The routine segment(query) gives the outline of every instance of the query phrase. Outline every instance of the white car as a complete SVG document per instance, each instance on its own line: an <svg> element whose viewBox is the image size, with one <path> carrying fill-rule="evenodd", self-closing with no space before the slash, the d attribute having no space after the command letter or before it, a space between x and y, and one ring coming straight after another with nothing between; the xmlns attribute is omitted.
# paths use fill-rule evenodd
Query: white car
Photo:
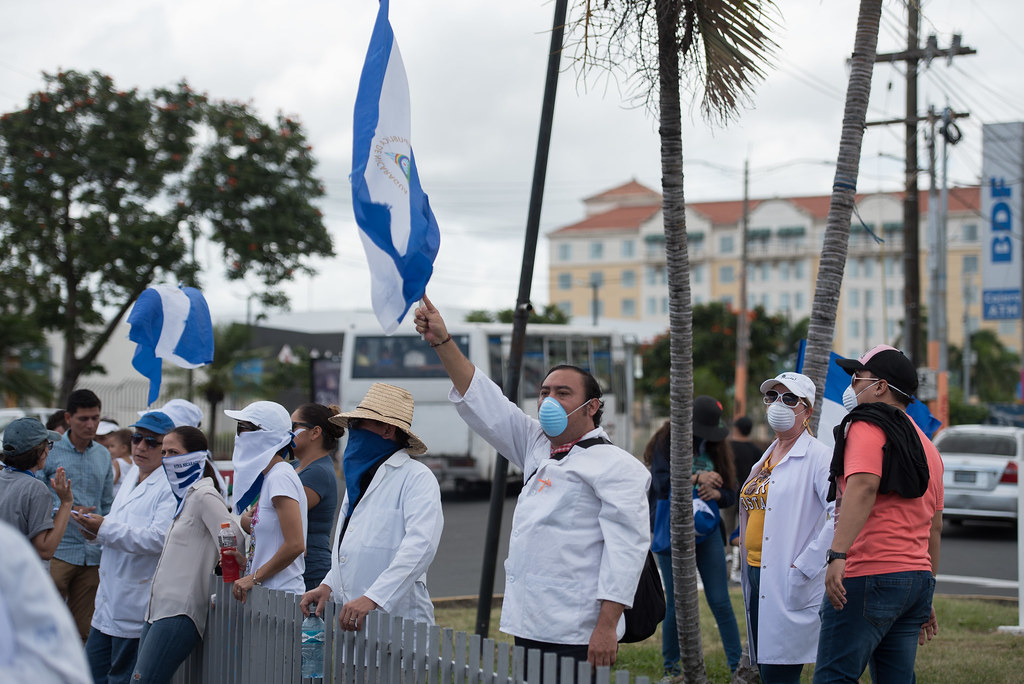
<svg viewBox="0 0 1024 684"><path fill-rule="evenodd" d="M15 420L24 417L34 417L39 419L44 425L51 415L59 409L55 408L25 407L16 407L14 408L0 408L0 439L8 424Z"/></svg>
<svg viewBox="0 0 1024 684"><path fill-rule="evenodd" d="M1024 446L1024 428L990 425L957 425L944 430L933 440L942 455L944 466L944 518L954 523L967 519L1016 522L1018 511L1018 478Z"/></svg>

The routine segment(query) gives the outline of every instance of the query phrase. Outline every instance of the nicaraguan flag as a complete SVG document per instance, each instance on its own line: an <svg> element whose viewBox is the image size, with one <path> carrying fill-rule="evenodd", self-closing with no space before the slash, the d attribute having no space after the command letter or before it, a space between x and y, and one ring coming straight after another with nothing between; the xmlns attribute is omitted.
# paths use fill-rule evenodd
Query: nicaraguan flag
<svg viewBox="0 0 1024 684"><path fill-rule="evenodd" d="M838 365L837 361L844 358L831 351L818 427L818 439L831 448L835 443L833 430L845 417L847 413L842 400L843 393L850 384L850 375ZM911 403L906 411L926 436L932 437L941 425L940 421L932 415L926 405L919 400ZM806 347L806 340L801 340L796 366L796 372L802 372Z"/></svg>
<svg viewBox="0 0 1024 684"><path fill-rule="evenodd" d="M158 398L162 377L162 360L166 359L182 368L196 368L212 362L214 351L212 320L207 304L201 292L197 288L158 285L147 288L139 297L127 319L130 326L129 339L137 344L132 361L132 366L150 381L148 405Z"/></svg>
<svg viewBox="0 0 1024 684"><path fill-rule="evenodd" d="M360 80L355 104L353 165L351 177L354 211L371 272L373 309L386 333L394 332L411 305L422 297L431 276L440 241L439 229L419 180L410 139L410 101L408 84L400 53L388 17L388 0L381 0Z"/></svg>

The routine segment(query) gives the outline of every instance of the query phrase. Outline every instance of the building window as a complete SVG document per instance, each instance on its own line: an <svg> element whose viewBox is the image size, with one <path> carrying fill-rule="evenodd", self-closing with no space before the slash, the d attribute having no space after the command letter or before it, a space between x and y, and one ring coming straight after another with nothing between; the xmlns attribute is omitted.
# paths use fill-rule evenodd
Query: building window
<svg viewBox="0 0 1024 684"><path fill-rule="evenodd" d="M873 290L865 289L864 294L865 308L870 308L874 305L873 298Z"/></svg>
<svg viewBox="0 0 1024 684"><path fill-rule="evenodd" d="M630 298L628 299L623 299L621 305L621 313L623 317L634 317L636 314L636 304L634 299Z"/></svg>
<svg viewBox="0 0 1024 684"><path fill-rule="evenodd" d="M562 301L557 303L557 307L567 316L572 316L572 303L569 301Z"/></svg>
<svg viewBox="0 0 1024 684"><path fill-rule="evenodd" d="M795 261L793 264L793 275L794 279L800 280L805 277L805 261Z"/></svg>
<svg viewBox="0 0 1024 684"><path fill-rule="evenodd" d="M703 283L704 279L704 264L699 264L692 267L691 271L692 277L694 283Z"/></svg>
<svg viewBox="0 0 1024 684"><path fill-rule="evenodd" d="M858 277L860 275L859 270L859 260L849 260L847 263L847 267L849 271L848 275L852 278Z"/></svg>
<svg viewBox="0 0 1024 684"><path fill-rule="evenodd" d="M735 240L733 235L722 235L719 240L719 252L722 254L732 254L735 249Z"/></svg>
<svg viewBox="0 0 1024 684"><path fill-rule="evenodd" d="M661 297L661 313L667 315L669 312L669 297Z"/></svg>
<svg viewBox="0 0 1024 684"><path fill-rule="evenodd" d="M887 340L891 341L895 339L896 335L896 327L897 327L895 319L888 319L886 322L886 334Z"/></svg>
<svg viewBox="0 0 1024 684"><path fill-rule="evenodd" d="M734 282L734 267L730 265L731 266L724 266L720 267L719 272L719 281L722 283L730 283Z"/></svg>
<svg viewBox="0 0 1024 684"><path fill-rule="evenodd" d="M595 286L601 287L604 283L603 272L597 271L595 272L590 272L589 281L588 281L590 286Z"/></svg>
<svg viewBox="0 0 1024 684"><path fill-rule="evenodd" d="M978 239L978 226L975 224L965 224L963 227L963 240L966 242L976 242Z"/></svg>
<svg viewBox="0 0 1024 684"><path fill-rule="evenodd" d="M869 278L873 276L873 267L874 261L871 259L861 259L862 265L861 263L862 275Z"/></svg>
<svg viewBox="0 0 1024 684"><path fill-rule="evenodd" d="M656 268L648 265L645 269L646 284L651 285L656 285Z"/></svg>
<svg viewBox="0 0 1024 684"><path fill-rule="evenodd" d="M757 305L757 296L753 294L747 294L747 310L753 310Z"/></svg>
<svg viewBox="0 0 1024 684"><path fill-rule="evenodd" d="M646 301L646 309L648 315L653 315L657 314L657 299L654 297L648 297Z"/></svg>
<svg viewBox="0 0 1024 684"><path fill-rule="evenodd" d="M860 329L859 320L854 319L849 322L849 336L853 338L860 338Z"/></svg>
<svg viewBox="0 0 1024 684"><path fill-rule="evenodd" d="M885 296L886 304L888 306L896 306L896 294L895 290L891 288L887 288Z"/></svg>
<svg viewBox="0 0 1024 684"><path fill-rule="evenodd" d="M563 290L567 290L572 288L572 275L569 273L559 273L558 276L558 289Z"/></svg>
<svg viewBox="0 0 1024 684"><path fill-rule="evenodd" d="M570 261L572 257L572 245L568 243L562 243L558 245L557 253L559 261Z"/></svg>
<svg viewBox="0 0 1024 684"><path fill-rule="evenodd" d="M599 259L603 258L604 247L603 242L597 241L590 243L590 259Z"/></svg>
<svg viewBox="0 0 1024 684"><path fill-rule="evenodd" d="M754 282L756 279L756 271L757 273L756 265L752 264L748 264L746 272L746 277L748 282Z"/></svg>
<svg viewBox="0 0 1024 684"><path fill-rule="evenodd" d="M621 253L623 258L635 258L635 241L631 239L627 239L622 241L621 248Z"/></svg>
<svg viewBox="0 0 1024 684"><path fill-rule="evenodd" d="M780 305L780 309L786 311L790 309L790 294L785 292L780 294L779 299Z"/></svg>
<svg viewBox="0 0 1024 684"><path fill-rule="evenodd" d="M789 262L784 261L779 264L780 279L783 281L787 281L790 279L790 275L791 267Z"/></svg>
<svg viewBox="0 0 1024 684"><path fill-rule="evenodd" d="M860 305L860 294L859 290L853 289L849 293L848 297L849 301L850 308L858 308Z"/></svg>
<svg viewBox="0 0 1024 684"><path fill-rule="evenodd" d="M631 288L636 286L636 274L634 270L629 269L627 270L623 270L621 276L622 286Z"/></svg>
<svg viewBox="0 0 1024 684"><path fill-rule="evenodd" d="M798 311L802 311L805 305L804 302L804 293L799 291L794 294L794 309Z"/></svg>
<svg viewBox="0 0 1024 684"><path fill-rule="evenodd" d="M874 328L874 319L868 317L865 321L865 335L869 340L873 339L875 335Z"/></svg>
<svg viewBox="0 0 1024 684"><path fill-rule="evenodd" d="M963 257L962 266L963 273L978 273L978 255L967 255Z"/></svg>
<svg viewBox="0 0 1024 684"><path fill-rule="evenodd" d="M771 301L771 296L767 293L762 294L761 302L762 306L766 311L770 311Z"/></svg>

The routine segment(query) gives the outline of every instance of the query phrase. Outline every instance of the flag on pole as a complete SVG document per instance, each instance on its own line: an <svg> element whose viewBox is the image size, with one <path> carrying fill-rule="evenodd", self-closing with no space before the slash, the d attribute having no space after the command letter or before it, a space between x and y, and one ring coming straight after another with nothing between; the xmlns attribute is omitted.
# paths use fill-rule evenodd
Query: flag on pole
<svg viewBox="0 0 1024 684"><path fill-rule="evenodd" d="M147 288L139 297L128 318L130 328L129 339L137 344L132 361L132 366L150 381L148 405L158 399L162 377L162 360L167 360L182 368L196 368L212 362L214 350L212 322L208 306L201 292L197 288L158 285Z"/></svg>
<svg viewBox="0 0 1024 684"><path fill-rule="evenodd" d="M818 439L831 448L835 443L833 430L845 417L848 412L843 405L842 397L845 390L850 384L850 375L838 365L837 361L844 358L830 351L830 359L827 372L818 426ZM941 425L941 421L934 417L923 402L915 400L907 407L906 412L914 421L925 435L931 438ZM796 366L796 372L802 372L807 341L801 339Z"/></svg>
<svg viewBox="0 0 1024 684"><path fill-rule="evenodd" d="M410 95L403 62L388 19L388 0L381 0L360 80L355 104L352 185L354 211L371 272L372 302L375 313L386 333L393 333L410 307L423 296L432 272L440 241L439 230L420 182L410 139Z"/></svg>

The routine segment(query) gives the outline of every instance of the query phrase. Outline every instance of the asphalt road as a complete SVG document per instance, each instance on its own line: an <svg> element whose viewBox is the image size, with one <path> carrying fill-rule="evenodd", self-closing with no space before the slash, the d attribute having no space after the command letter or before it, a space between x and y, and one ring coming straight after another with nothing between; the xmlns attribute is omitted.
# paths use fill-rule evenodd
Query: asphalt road
<svg viewBox="0 0 1024 684"><path fill-rule="evenodd" d="M967 522L960 526L944 525L937 593L947 594L980 595L1017 598L1017 556L1016 533L1012 527L1004 525L984 525ZM428 587L432 597L476 596L479 590L489 506L489 501L483 498L473 499L446 497L443 503L445 526L437 556L428 573ZM504 590L504 573L501 566L506 555L515 497L505 499L494 590L496 594Z"/></svg>

